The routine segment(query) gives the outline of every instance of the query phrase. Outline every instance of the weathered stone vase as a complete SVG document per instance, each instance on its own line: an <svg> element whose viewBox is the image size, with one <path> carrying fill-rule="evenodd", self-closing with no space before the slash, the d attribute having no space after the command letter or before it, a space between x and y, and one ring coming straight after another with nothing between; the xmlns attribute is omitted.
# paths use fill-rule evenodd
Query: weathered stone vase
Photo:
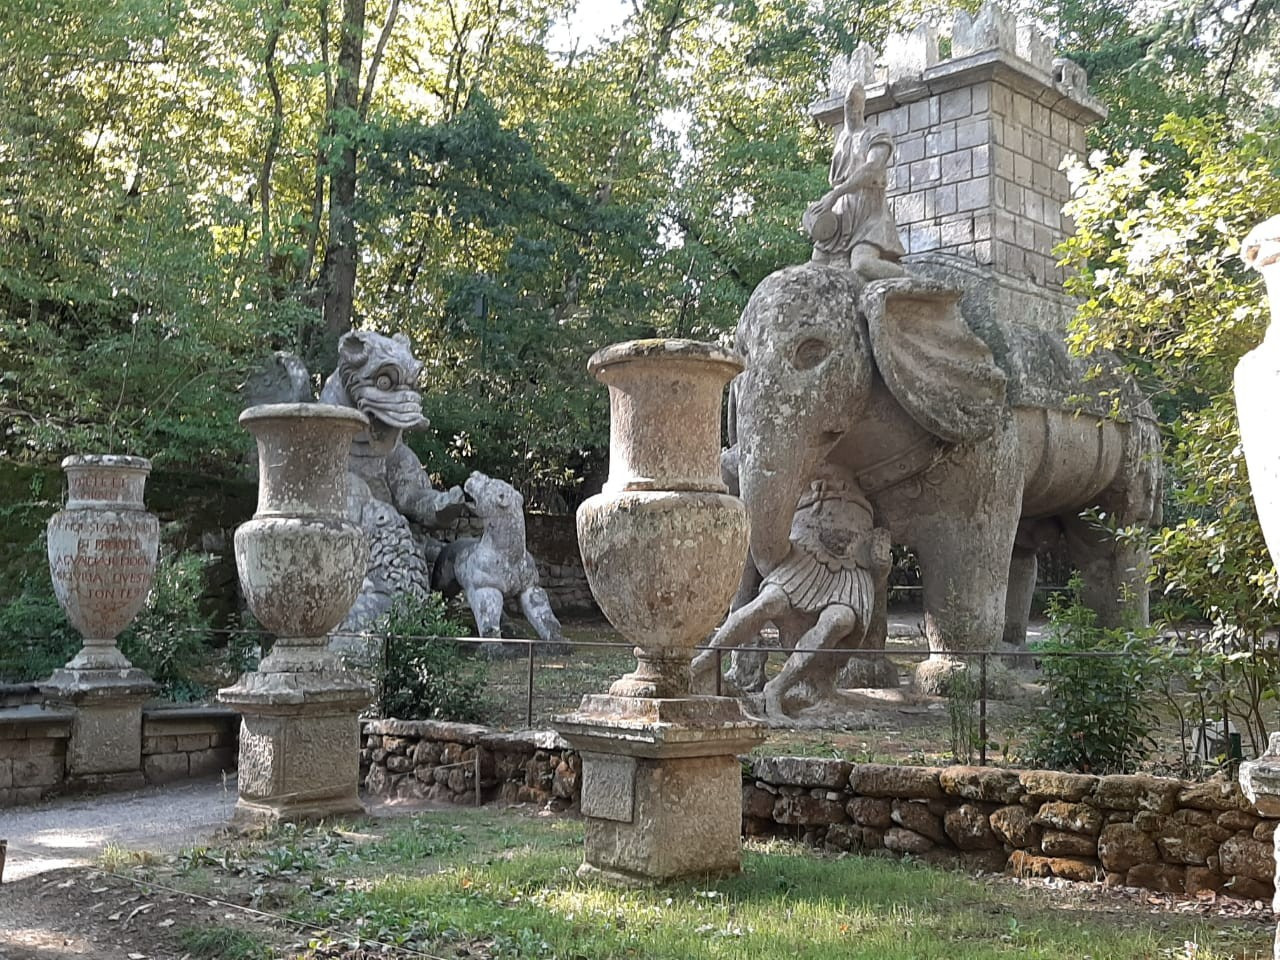
<svg viewBox="0 0 1280 960"><path fill-rule="evenodd" d="M250 407L239 420L256 438L259 452L259 500L256 515L235 532L235 554L242 587L252 612L278 639L256 672L244 674L234 686L218 691L220 700L240 710L239 795L234 821L243 826L358 812L358 711L370 701L373 691L328 649L326 634L342 621L358 593L368 561L368 546L363 530L345 516L348 483L347 458L352 437L369 425L363 413L327 404L292 403Z"/></svg>
<svg viewBox="0 0 1280 960"><path fill-rule="evenodd" d="M236 562L247 603L257 619L278 638L270 655L260 664L259 673L337 669L340 661L327 650L327 633L342 621L358 593L368 561L368 542L360 526L346 517L347 459L351 438L369 425L366 416L352 409L324 404L297 403L264 405L246 409L238 420L253 434L259 446L259 502L254 518L238 527L234 536Z"/></svg>
<svg viewBox="0 0 1280 960"><path fill-rule="evenodd" d="M685 340L645 340L617 344L598 351L587 368L609 388L611 409L610 474L602 492L584 502L577 512L577 533L589 584L606 617L635 647L638 669L615 682L609 693L624 697L673 698L689 695L689 666L694 649L721 622L739 580L748 550L748 526L744 504L728 493L720 477L720 405L725 385L743 368L739 358L715 345Z"/></svg>
<svg viewBox="0 0 1280 960"><path fill-rule="evenodd" d="M741 856L741 775L738 754L749 752L765 736L761 725L743 715L736 699L689 696L689 667L694 648L705 639L726 612L746 561L749 531L745 507L720 481L720 405L725 385L743 368L737 356L711 344L680 340L648 340L613 345L592 356L588 368L609 387L611 406L610 476L601 494L586 500L576 515L580 548L592 593L611 623L636 646L637 669L613 684L608 695L586 695L577 712L557 718L557 729L583 757L581 810L585 823L583 875L626 884L736 872Z"/></svg>
<svg viewBox="0 0 1280 960"><path fill-rule="evenodd" d="M1245 263L1263 273L1272 320L1261 344L1241 358L1234 375L1234 388L1242 442L1256 509L1273 563L1280 564L1280 433L1275 426L1280 410L1280 297L1280 215L1255 227L1242 243L1241 255ZM1280 734L1272 732L1266 752L1256 760L1242 764L1240 774L1241 788L1260 814L1270 818L1280 818ZM1276 861L1280 865L1280 830L1274 834ZM1276 960L1280 960L1280 929L1272 951ZM1280 891L1272 907L1280 913ZM1280 866L1277 867L1277 881L1280 888Z"/></svg>
<svg viewBox="0 0 1280 960"><path fill-rule="evenodd" d="M1274 217L1255 228L1243 241L1241 254L1246 263L1261 272L1265 282L1272 319L1262 343L1239 360L1234 377L1234 389L1239 418L1241 438L1257 512L1273 562L1280 564L1280 433L1275 426L1280 411L1280 313L1280 217Z"/></svg>
<svg viewBox="0 0 1280 960"><path fill-rule="evenodd" d="M155 575L159 537L159 521L144 509L143 493L151 462L141 457L110 455L84 455L66 457L61 464L68 480L68 498L64 509L50 518L47 527L47 550L54 592L70 623L84 638L84 647L66 666L72 670L130 670L132 665L116 646L116 640L143 607Z"/></svg>
<svg viewBox="0 0 1280 960"><path fill-rule="evenodd" d="M66 757L66 787L79 790L122 789L143 785L141 753L142 707L157 687L144 671L133 666L116 645L118 637L144 606L156 571L159 532L159 520L144 509L143 494L151 463L145 458L115 455L70 456L61 463L69 481L66 507L50 519L47 526L48 555L54 592L70 623L83 636L83 648L64 666L39 685L47 706L71 711L74 717Z"/></svg>

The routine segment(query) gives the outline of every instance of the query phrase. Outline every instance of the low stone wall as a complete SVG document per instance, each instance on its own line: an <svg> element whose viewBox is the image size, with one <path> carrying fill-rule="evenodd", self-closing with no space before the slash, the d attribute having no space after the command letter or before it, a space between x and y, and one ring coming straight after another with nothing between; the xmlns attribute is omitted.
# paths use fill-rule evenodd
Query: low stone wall
<svg viewBox="0 0 1280 960"><path fill-rule="evenodd" d="M38 705L29 704L0 710L0 807L34 803L57 791L64 779L66 750L73 719L73 713L43 709Z"/></svg>
<svg viewBox="0 0 1280 960"><path fill-rule="evenodd" d="M361 780L368 793L392 799L427 800L472 804L476 802L477 757L481 802L532 803L559 811L577 804L582 761L556 733L543 731L500 732L481 726L433 721L370 720L362 724Z"/></svg>
<svg viewBox="0 0 1280 960"><path fill-rule="evenodd" d="M1142 775L1102 777L1055 772L960 766L937 768L854 763L831 759L771 757L755 759L743 772L743 827L747 835L788 837L833 850L888 856L909 854L931 862L1035 876L1049 876L1191 894L1212 890L1247 898L1269 900L1273 894L1274 858L1271 845L1276 822L1257 816L1235 782L1194 783ZM432 721L377 720L363 723L362 778L366 791L380 797L474 804L476 759L479 755L482 801L538 803L560 811L577 805L581 760L554 732L501 733L479 726Z"/></svg>
<svg viewBox="0 0 1280 960"><path fill-rule="evenodd" d="M1050 876L1190 894L1211 890L1248 898L1270 900L1273 894L1274 859L1271 845L1276 822L1257 817L1235 782L1194 783L1141 775L1090 776L1057 772L959 766L936 768L851 763L839 760L781 757L756 759L743 785L744 827L748 834L788 836L834 850L889 854L910 854L934 862L959 862L970 867L1035 876Z"/></svg>
<svg viewBox="0 0 1280 960"><path fill-rule="evenodd" d="M144 776L149 783L167 783L185 779L231 772L236 769L240 718L236 711L224 707L200 705L196 706L164 706L150 707L144 710L142 733L142 760Z"/></svg>
<svg viewBox="0 0 1280 960"><path fill-rule="evenodd" d="M0 709L42 704L43 699L38 687L34 684L24 683L16 684L0 684Z"/></svg>
<svg viewBox="0 0 1280 960"><path fill-rule="evenodd" d="M142 734L142 771L148 783L164 783L234 771L237 764L239 717L235 711L216 706L187 706L153 705L143 709ZM35 803L61 792L66 778L66 756L75 716L72 710L49 710L34 702L0 708L0 808Z"/></svg>

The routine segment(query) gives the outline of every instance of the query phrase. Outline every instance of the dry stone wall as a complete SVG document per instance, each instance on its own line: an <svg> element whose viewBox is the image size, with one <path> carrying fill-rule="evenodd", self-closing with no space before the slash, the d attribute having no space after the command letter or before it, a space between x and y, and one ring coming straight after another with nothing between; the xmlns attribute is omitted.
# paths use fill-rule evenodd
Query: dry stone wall
<svg viewBox="0 0 1280 960"><path fill-rule="evenodd" d="M1251 899L1271 899L1274 873L1273 836L1277 822L1257 816L1233 780L1198 783L1141 775L1101 777L1058 772L963 766L924 767L853 763L834 759L772 757L755 759L743 772L743 829L748 835L787 837L831 850L883 856L911 855L930 862L996 872L1132 886L1190 895L1210 890ZM474 804L477 755L482 801L538 804L558 811L576 807L581 777L581 759L554 732L501 733L479 726L430 721L365 721L361 773L367 792L383 797Z"/></svg>
<svg viewBox="0 0 1280 960"><path fill-rule="evenodd" d="M910 854L932 862L959 863L971 868L1147 888L1168 892L1194 894L1208 890L1254 899L1270 899L1273 893L1274 860L1272 844L1276 823L1257 816L1233 780L1198 783L1140 775L1095 776L1046 771L1023 771L984 767L914 767L851 763L839 760L777 757L756 759L743 786L744 829L751 835L784 835L834 850L886 855Z"/></svg>
<svg viewBox="0 0 1280 960"><path fill-rule="evenodd" d="M532 803L559 811L576 805L580 786L581 760L556 733L541 731L500 732L482 726L434 721L373 720L364 722L361 756L361 781L369 794L395 799L426 800L471 804L477 801L476 778L479 774L481 802Z"/></svg>

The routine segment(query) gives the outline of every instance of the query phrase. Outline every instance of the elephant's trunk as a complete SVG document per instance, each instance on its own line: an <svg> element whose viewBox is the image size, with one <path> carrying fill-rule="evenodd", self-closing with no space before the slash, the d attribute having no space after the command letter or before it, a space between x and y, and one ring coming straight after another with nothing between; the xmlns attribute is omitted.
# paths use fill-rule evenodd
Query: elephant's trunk
<svg viewBox="0 0 1280 960"><path fill-rule="evenodd" d="M750 528L750 550L752 559L761 574L767 574L784 560L789 550L791 526L797 503L821 459L819 449L806 449L800 441L785 445L786 449L778 449L772 438L756 436L742 439L739 468L741 495L747 506Z"/></svg>

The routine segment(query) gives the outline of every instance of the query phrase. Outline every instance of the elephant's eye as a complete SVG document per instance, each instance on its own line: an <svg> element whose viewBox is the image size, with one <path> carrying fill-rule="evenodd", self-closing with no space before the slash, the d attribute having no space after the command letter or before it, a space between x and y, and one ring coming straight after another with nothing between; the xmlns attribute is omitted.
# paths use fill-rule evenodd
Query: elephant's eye
<svg viewBox="0 0 1280 960"><path fill-rule="evenodd" d="M798 370L809 370L820 364L830 355L831 349L828 343L823 340L815 338L807 338L799 344L795 351L792 363L793 367Z"/></svg>

